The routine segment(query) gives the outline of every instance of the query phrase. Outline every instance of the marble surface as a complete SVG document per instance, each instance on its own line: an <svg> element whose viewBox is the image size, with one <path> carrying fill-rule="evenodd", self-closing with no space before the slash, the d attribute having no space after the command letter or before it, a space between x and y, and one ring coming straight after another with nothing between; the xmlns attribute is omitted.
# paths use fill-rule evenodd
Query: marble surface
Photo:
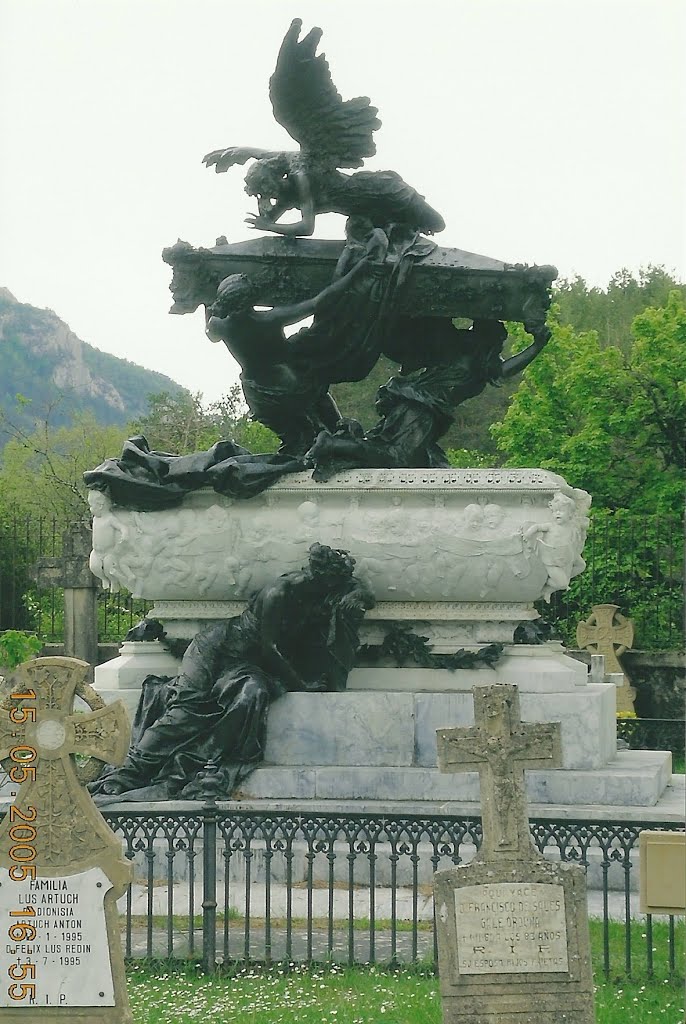
<svg viewBox="0 0 686 1024"><path fill-rule="evenodd" d="M35 985L35 1004L44 1007L106 1007L115 1005L113 978L106 927L104 896L113 885L101 869L95 868L73 875L44 877L17 882L9 879L8 869L0 868L0 918L11 923L23 921L36 927L33 940L14 941L9 937L0 944L0 974L5 980L11 967L17 978L23 964L34 964L31 983ZM4 983L0 988L0 1007L13 1008L25 1004L10 997L10 988ZM8 916L16 910L25 911L26 917ZM22 987L17 982L16 995Z"/></svg>
<svg viewBox="0 0 686 1024"><path fill-rule="evenodd" d="M359 801L388 806L395 801L409 811L412 804L439 803L452 813L479 813L477 772L468 772L456 779L442 774L435 768L422 767L288 766L265 765L256 769L241 785L240 794L242 800L282 800L333 801L339 806L352 799L357 810L364 810ZM584 770L529 771L525 774L529 802L544 807L554 805L574 817L590 805L605 809L602 813L612 815L625 807L624 816L629 818L656 806L671 777L671 755L666 752L642 751L621 751L614 761L600 769Z"/></svg>
<svg viewBox="0 0 686 1024"><path fill-rule="evenodd" d="M286 765L329 765L410 766L414 761L413 695L395 693L355 694L345 692L319 694L289 693L270 706L265 754L265 761Z"/></svg>
<svg viewBox="0 0 686 1024"><path fill-rule="evenodd" d="M114 506L104 492L90 492L94 515L91 571L113 592L125 585L135 596L160 600L243 600L284 572L302 566L309 547L314 541L348 549L357 561L356 573L370 585L378 601L416 601L530 602L564 588L584 567L582 556L590 497L551 472L535 469L483 469L475 470L374 470L343 473L326 483L315 483L307 473L295 474L256 498L236 501L206 490L190 493L177 509L143 513Z"/></svg>
<svg viewBox="0 0 686 1024"><path fill-rule="evenodd" d="M287 694L272 705L269 712L265 761L278 765L403 766L436 767L436 729L474 724L471 691L459 693L352 690L333 694ZM614 722L614 689L606 684L592 684L574 692L521 694L523 720L561 723L564 768L596 768L606 764L616 753Z"/></svg>

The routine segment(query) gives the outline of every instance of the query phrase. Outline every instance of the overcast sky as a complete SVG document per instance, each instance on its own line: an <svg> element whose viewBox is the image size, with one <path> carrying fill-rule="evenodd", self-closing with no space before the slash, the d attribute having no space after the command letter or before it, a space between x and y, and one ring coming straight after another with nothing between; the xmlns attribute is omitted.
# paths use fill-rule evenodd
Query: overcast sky
<svg viewBox="0 0 686 1024"><path fill-rule="evenodd" d="M369 94L384 124L376 134L377 154L367 167L394 169L426 196L448 224L436 241L513 262L553 263L564 277L578 273L592 284L605 285L615 269L660 264L686 278L684 27L686 12L680 0L264 0L0 0L0 280L20 301L53 309L85 342L160 371L215 400L238 375L224 348L205 339L202 315L168 316L170 271L159 253L178 238L209 247L221 233L234 242L253 235L242 220L252 203L244 194L241 167L218 176L200 163L206 151L234 144L293 149L289 136L272 118L267 86L281 39L293 16L325 29L321 45L343 98ZM319 237L342 237L343 219L332 215L317 221Z"/></svg>

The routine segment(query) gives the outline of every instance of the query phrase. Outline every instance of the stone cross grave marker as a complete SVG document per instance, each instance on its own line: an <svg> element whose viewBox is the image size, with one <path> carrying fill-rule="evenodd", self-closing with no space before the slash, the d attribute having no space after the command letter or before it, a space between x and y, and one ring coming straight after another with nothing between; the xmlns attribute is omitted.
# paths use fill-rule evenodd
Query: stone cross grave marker
<svg viewBox="0 0 686 1024"><path fill-rule="evenodd" d="M634 638L634 623L619 612L619 606L612 604L593 605L591 616L577 624L576 638L580 647L604 656L606 674L622 674L625 683L617 687L617 712L633 712L636 690L632 686L618 658L632 645Z"/></svg>
<svg viewBox="0 0 686 1024"><path fill-rule="evenodd" d="M75 659L52 657L27 662L17 668L4 687L5 698L0 705L0 762L16 787L16 798L0 826L0 1020L28 1024L130 1024L116 901L126 891L133 869L83 784L92 777L95 762L120 763L128 750L130 730L124 705L117 703L83 713L73 712L76 693L90 706L103 703L86 682L89 664ZM79 767L72 755L84 755L86 762Z"/></svg>
<svg viewBox="0 0 686 1024"><path fill-rule="evenodd" d="M483 840L475 859L467 865L437 872L433 877L442 1003L445 1024L594 1024L593 995L584 870L579 865L550 863L537 852L530 837L524 775L525 768L550 768L562 765L559 723L521 723L518 688L513 684L477 685L474 690L475 727L437 730L439 764L442 772L478 771L480 776Z"/></svg>
<svg viewBox="0 0 686 1024"><path fill-rule="evenodd" d="M63 553L61 557L41 559L34 568L34 577L40 588L64 587L64 652L67 656L81 659L93 666L97 664L98 656L97 611L97 598L100 582L89 569L89 558L92 546L92 530L86 522L79 522L71 526L63 535ZM88 675L91 681L93 668Z"/></svg>

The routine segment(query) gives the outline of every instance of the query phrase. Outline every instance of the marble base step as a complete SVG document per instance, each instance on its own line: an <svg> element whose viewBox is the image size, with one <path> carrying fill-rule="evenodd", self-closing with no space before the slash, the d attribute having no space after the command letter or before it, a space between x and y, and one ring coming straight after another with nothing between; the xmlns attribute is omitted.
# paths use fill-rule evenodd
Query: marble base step
<svg viewBox="0 0 686 1024"><path fill-rule="evenodd" d="M305 765L281 766L263 764L241 786L240 799L301 800L425 801L430 793L432 801L458 801L462 804L473 804L473 813L480 814L478 773L442 774L435 768L424 767L320 766ZM608 766L590 771L578 770L528 771L526 775L528 799L535 804L587 805L651 807L656 805L671 778L671 753L656 751L621 751Z"/></svg>
<svg viewBox="0 0 686 1024"><path fill-rule="evenodd" d="M460 692L403 692L383 690L350 690L340 693L289 693L274 703L269 709L265 761L278 766L372 766L380 768L435 768L437 764L436 729L474 725L473 699L471 690ZM590 684L556 692L527 692L524 686L520 687L521 718L527 722L561 722L563 768L589 770L601 768L614 760L616 754L615 689L608 684ZM401 680L406 671L411 677L419 670L391 670ZM424 670L427 674L439 675L443 673Z"/></svg>

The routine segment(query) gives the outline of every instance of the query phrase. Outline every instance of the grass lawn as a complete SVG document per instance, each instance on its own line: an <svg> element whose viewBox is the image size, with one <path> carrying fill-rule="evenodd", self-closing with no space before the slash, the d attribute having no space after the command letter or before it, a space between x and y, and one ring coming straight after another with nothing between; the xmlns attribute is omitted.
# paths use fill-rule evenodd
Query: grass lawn
<svg viewBox="0 0 686 1024"><path fill-rule="evenodd" d="M223 974L208 978L190 966L171 969L162 964L131 967L129 975L129 996L136 1024L230 1024L381 1024L442 1024L437 977L409 970L393 972L377 968L293 968L245 969L231 976ZM679 982L635 982L618 984L604 982L597 984L595 997L597 1024L646 1024L659 1021L665 1024L684 1024L683 985Z"/></svg>
<svg viewBox="0 0 686 1024"><path fill-rule="evenodd" d="M177 961L172 965L159 962L151 964L136 963L128 968L129 996L136 1024L231 1024L381 1024L442 1024L437 978L427 969L388 970L382 967L280 966L243 968L206 977L196 966ZM596 968L596 1024L647 1024L659 1021L665 1024L684 1024L684 1000L683 977L666 981L666 923L654 923L654 980L647 977L645 949L645 925L635 921L632 926L632 981L624 976L625 936L624 927L612 922L609 931L611 974L609 981L602 976L603 938L601 922L591 921L592 960ZM684 972L683 923L677 925L676 960L677 972Z"/></svg>

